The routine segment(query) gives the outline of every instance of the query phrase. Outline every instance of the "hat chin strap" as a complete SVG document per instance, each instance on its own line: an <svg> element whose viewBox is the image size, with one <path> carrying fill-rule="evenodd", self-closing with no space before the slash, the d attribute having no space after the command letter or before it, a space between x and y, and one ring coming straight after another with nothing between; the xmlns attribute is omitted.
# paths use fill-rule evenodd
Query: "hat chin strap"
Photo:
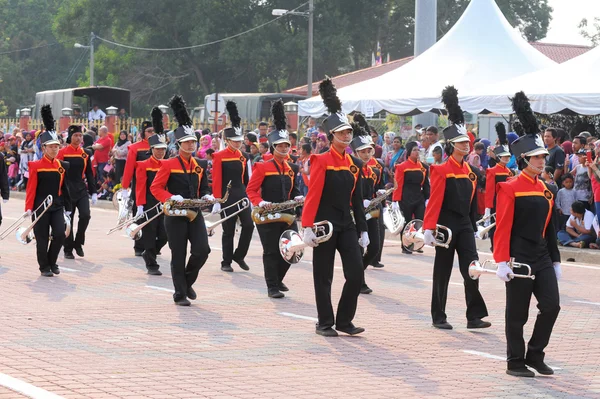
<svg viewBox="0 0 600 399"><path fill-rule="evenodd" d="M453 148L454 149L463 155L467 155L469 154L469 150L463 150L455 146L456 145L452 142L451 141L451 145Z"/></svg>
<svg viewBox="0 0 600 399"><path fill-rule="evenodd" d="M290 151L289 147L288 150L284 152L279 151L276 149L274 149L274 153L282 157L287 157Z"/></svg>
<svg viewBox="0 0 600 399"><path fill-rule="evenodd" d="M346 146L350 145L351 141L352 140L346 141L344 141L340 139L333 133L333 140L337 142L345 145Z"/></svg>
<svg viewBox="0 0 600 399"><path fill-rule="evenodd" d="M544 171L542 170L544 169L538 168L534 166L524 157L523 158L523 159L527 166L532 169L532 171L539 175L540 174Z"/></svg>
<svg viewBox="0 0 600 399"><path fill-rule="evenodd" d="M184 152L190 154L192 154L196 151L194 150L190 150L192 151L185 149L180 145L179 147L179 151Z"/></svg>

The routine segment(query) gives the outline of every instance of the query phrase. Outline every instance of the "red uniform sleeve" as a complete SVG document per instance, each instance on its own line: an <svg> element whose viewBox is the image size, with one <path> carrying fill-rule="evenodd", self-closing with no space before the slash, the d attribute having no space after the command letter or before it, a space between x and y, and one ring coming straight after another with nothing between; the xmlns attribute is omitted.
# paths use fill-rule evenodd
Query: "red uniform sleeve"
<svg viewBox="0 0 600 399"><path fill-rule="evenodd" d="M145 162L138 162L136 166L136 205L146 205L146 191L147 177L147 173L145 165Z"/></svg>
<svg viewBox="0 0 600 399"><path fill-rule="evenodd" d="M310 160L310 176L308 193L305 200L302 215L302 227L312 227L314 223L321 198L326 175L326 171L324 162L321 156L315 155L311 155Z"/></svg>
<svg viewBox="0 0 600 399"><path fill-rule="evenodd" d="M67 147L64 147L60 149L56 158L62 161L64 161L64 154Z"/></svg>
<svg viewBox="0 0 600 399"><path fill-rule="evenodd" d="M393 193L393 198L392 196L393 201L400 201L402 200L402 196L404 179L404 171L403 164L398 164L395 169L394 176L396 184L396 189Z"/></svg>
<svg viewBox="0 0 600 399"><path fill-rule="evenodd" d="M494 236L493 248L494 247L493 255L495 262L508 262L510 259L510 238L514 217L515 196L513 191L507 183L498 183L498 192L496 204L496 230Z"/></svg>
<svg viewBox="0 0 600 399"><path fill-rule="evenodd" d="M444 165L436 166L430 166L431 182L431 190L429 202L426 209L423 226L423 230L435 230L444 198L445 193L446 177L444 173Z"/></svg>
<svg viewBox="0 0 600 399"><path fill-rule="evenodd" d="M25 211L30 210L34 210L33 206L34 206L35 199L37 186L37 164L34 162L29 162L28 165L29 175L29 179L27 183L26 192Z"/></svg>
<svg viewBox="0 0 600 399"><path fill-rule="evenodd" d="M212 183L212 187L213 195L216 199L221 199L222 195L222 185L223 187L222 178L222 162L220 153L213 153Z"/></svg>
<svg viewBox="0 0 600 399"><path fill-rule="evenodd" d="M485 203L485 208L493 208L494 204L494 198L496 194L495 173L494 168L488 168L486 174L486 180Z"/></svg>
<svg viewBox="0 0 600 399"><path fill-rule="evenodd" d="M253 205L256 206L263 200L261 196L261 187L265 176L264 169L264 164L258 163L254 165L253 172L247 187L246 190L247 195Z"/></svg>
<svg viewBox="0 0 600 399"><path fill-rule="evenodd" d="M134 173L137 160L137 146L131 144L128 148L128 153L127 157L124 171L121 184L124 189L129 189Z"/></svg>
<svg viewBox="0 0 600 399"><path fill-rule="evenodd" d="M170 176L171 171L170 167L167 162L162 162L161 166L155 177L151 186L150 190L153 196L159 201L163 203L171 197L172 195L166 188L168 180Z"/></svg>

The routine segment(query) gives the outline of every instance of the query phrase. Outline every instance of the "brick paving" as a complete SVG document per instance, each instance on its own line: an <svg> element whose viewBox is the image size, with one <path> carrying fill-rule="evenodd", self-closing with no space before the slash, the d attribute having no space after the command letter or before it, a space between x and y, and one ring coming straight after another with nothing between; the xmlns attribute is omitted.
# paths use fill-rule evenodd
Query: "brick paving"
<svg viewBox="0 0 600 399"><path fill-rule="evenodd" d="M252 269L245 273L234 265L235 273L227 274L220 271L220 231L211 240L212 252L195 286L199 298L188 308L177 307L172 303L168 248L159 259L164 276L147 276L142 259L133 256L132 242L116 234L106 237L106 231L115 224L116 211L95 208L92 213L85 259L58 260L63 272L53 279L38 276L34 243L24 247L11 237L0 243L0 289L3 309L0 313L0 372L65 398L271 398L354 397L377 398L434 397L455 398L520 397L543 398L600 398L600 267L564 266L564 277L560 283L562 308L547 354L547 363L557 368L556 376L522 380L505 375L504 285L493 276L483 276L480 287L488 305L492 329L475 332L466 330L464 294L460 275L455 267L448 302L449 321L456 327L452 332L432 329L429 312L433 251L427 248L424 255L403 256L398 242L386 242L383 269L367 271L367 281L375 293L360 298L355 324L367 328L365 333L357 337L324 338L314 334L315 309L310 259L312 255L309 249L303 262L292 267L285 281L290 289L283 300L268 299L262 271L260 243L256 234L247 260ZM13 199L2 207L5 227L23 212L23 200ZM333 290L334 299L339 297L343 280L341 266L337 259ZM0 385L0 399L25 397ZM533 322L525 327L529 337ZM530 313L535 316L535 300Z"/></svg>

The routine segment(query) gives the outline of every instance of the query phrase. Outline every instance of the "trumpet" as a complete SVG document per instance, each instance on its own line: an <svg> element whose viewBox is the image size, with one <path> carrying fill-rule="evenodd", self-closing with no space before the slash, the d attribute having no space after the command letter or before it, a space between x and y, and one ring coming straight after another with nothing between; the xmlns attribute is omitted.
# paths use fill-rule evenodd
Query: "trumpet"
<svg viewBox="0 0 600 399"><path fill-rule="evenodd" d="M160 216L163 212L163 203L158 203L151 208L147 210L141 215L133 220L126 228L126 235L130 238L134 240L139 240L142 236L142 229L151 222ZM138 225L136 222L146 217L146 221ZM154 211L157 213L153 216L149 217L150 213Z"/></svg>
<svg viewBox="0 0 600 399"><path fill-rule="evenodd" d="M245 209L250 206L250 201L246 198L242 198L242 199L232 204L220 211L226 214L228 210L232 209L237 208L234 212L214 222L205 221L207 230L208 236L213 236L215 228L223 223L227 220L237 215Z"/></svg>
<svg viewBox="0 0 600 399"><path fill-rule="evenodd" d="M476 234L479 239L484 240L488 238L487 234L491 229L495 227L496 223L495 221L496 213L495 213L485 217L476 222L477 230ZM489 224L488 226L485 226L485 223L492 220L494 220L494 222Z"/></svg>
<svg viewBox="0 0 600 399"><path fill-rule="evenodd" d="M33 228L42 216L49 210L53 203L53 197L49 194L44 200L32 213L33 217L33 222L27 227L19 227L28 215L27 213L24 213L21 219L18 220L9 227L6 231L2 233L2 240L9 234L16 229L16 239L22 244L26 245L33 241L35 238L33 231ZM39 215L36 213L42 209L41 213Z"/></svg>
<svg viewBox="0 0 600 399"><path fill-rule="evenodd" d="M496 274L496 270L492 269L485 268L486 264L494 265L497 270L497 265L494 261L490 260L485 260L482 265L477 259L470 264L469 269L469 275L471 279L476 280L483 274ZM527 274L520 274L510 273L509 276L511 278L525 278L534 280L536 276L531 274L531 267L527 264L514 262L514 258L511 258L508 263L510 269L514 271L515 268L524 268L527 270Z"/></svg>
<svg viewBox="0 0 600 399"><path fill-rule="evenodd" d="M416 251L422 249L425 244L424 241L423 221L419 219L414 219L407 224L404 228L401 239L403 248L408 251ZM452 231L448 227L441 225L437 225L434 233L435 241L432 245L447 248L448 248L452 239Z"/></svg>
<svg viewBox="0 0 600 399"><path fill-rule="evenodd" d="M257 225L278 222L286 222L289 226L294 222L296 218L294 215L286 213L279 213L286 210L294 209L303 205L304 199L298 201L292 200L280 203L276 203L270 204L264 207L254 207L251 215L253 220Z"/></svg>
<svg viewBox="0 0 600 399"><path fill-rule="evenodd" d="M227 186L227 190L223 198L210 200L204 199L184 199L183 201L167 200L163 205L163 212L168 216L180 216L187 217L191 223L197 216L197 211L191 209L204 208L219 203L225 203L228 198L231 185L231 180Z"/></svg>
<svg viewBox="0 0 600 399"><path fill-rule="evenodd" d="M304 243L302 238L299 233L293 230L287 230L282 233L279 242L279 247L282 258L287 262L291 264L296 264L302 259L304 250L308 245ZM329 240L333 233L333 225L328 221L322 221L314 224L312 228L317 238L317 243L320 244Z"/></svg>

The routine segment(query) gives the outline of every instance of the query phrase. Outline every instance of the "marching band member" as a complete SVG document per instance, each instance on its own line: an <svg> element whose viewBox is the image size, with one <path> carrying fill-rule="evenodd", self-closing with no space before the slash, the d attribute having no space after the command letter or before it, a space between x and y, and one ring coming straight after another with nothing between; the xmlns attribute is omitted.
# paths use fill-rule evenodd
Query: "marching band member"
<svg viewBox="0 0 600 399"><path fill-rule="evenodd" d="M247 189L248 196L253 205L267 208L272 205L292 200L300 201L303 197L295 184L295 177L298 172L298 165L288 161L291 143L287 132L283 101L279 100L272 105L272 112L276 129L269 133L268 140L273 158L268 161L255 164ZM290 225L283 220L264 223L257 223L257 228L263 248L263 261L265 278L269 297L274 298L282 298L288 289L283 280L290 266L282 257L279 248L279 240L282 233L288 229L298 231L297 225L295 221ZM278 213L294 215L295 209L278 211Z"/></svg>
<svg viewBox="0 0 600 399"><path fill-rule="evenodd" d="M430 195L429 166L423 163L419 160L419 150L418 143L413 141L406 144L407 160L396 166L394 176L397 187L392 197L393 201L392 208L396 210L400 210L405 218L409 221L415 219L423 220L425 213L425 204ZM402 252L406 254L413 253L403 247ZM422 250L417 250L417 252L422 252Z"/></svg>
<svg viewBox="0 0 600 399"><path fill-rule="evenodd" d="M337 330L352 335L362 333L364 328L354 326L352 322L356 312L357 303L364 277L362 258L359 245L365 248L369 245L369 239L363 204L362 192L361 161L349 155L345 151L352 139L352 128L349 124L346 116L341 111L341 104L331 80L327 77L320 85L319 90L330 115L322 122L331 143L331 149L323 154L312 155L310 159L311 169L308 194L305 201L302 217L304 232L303 241L313 248L313 274L318 317L316 328L317 334L329 337L337 336ZM335 318L331 300L331 290L336 249L340 253L344 275L346 279ZM316 236L312 228L315 222L328 220L333 226L333 234L328 241L318 244ZM361 233L358 241L357 229Z"/></svg>
<svg viewBox="0 0 600 399"><path fill-rule="evenodd" d="M507 374L523 377L534 377L534 373L525 366L531 367L541 374L546 375L554 374L553 370L544 363L544 349L548 345L552 330L560 310L558 281L562 274L556 236L552 220L553 196L546 184L537 177L543 172L548 152L540 135L538 122L530 107L529 101L523 92L518 92L512 100L514 110L527 135L521 131L518 139L511 144L510 149L517 159L519 169L523 171L519 176L504 183L498 184L498 193L496 205L496 233L494 237L494 260L498 265L497 276L506 283L506 300ZM539 310L531 338L526 351L523 335L523 327L527 321L532 293L537 298ZM517 278L511 279L513 271L508 265L511 258L520 263L525 263L531 267L531 274L536 276L534 280Z"/></svg>
<svg viewBox="0 0 600 399"><path fill-rule="evenodd" d="M97 203L97 190L92 168L91 158L92 154L90 150L83 149L81 145L83 141L83 134L80 125L71 125L68 129L67 146L60 149L57 158L62 161L68 161L69 167L66 173L66 181L69 191L72 209L72 223L74 224L75 213L79 211L79 218L76 236L73 227L70 235L65 239L64 246L64 259L74 259L73 248L79 257L84 257L83 246L85 242L85 234L91 217L88 193L91 197L92 206Z"/></svg>
<svg viewBox="0 0 600 399"><path fill-rule="evenodd" d="M132 197L131 199L132 209L136 209L135 196L136 198L135 179L135 171L137 164L137 162L147 160L150 156L150 147L148 143L148 139L155 134L151 121L143 121L141 125L140 134L142 140L134 143L128 146L128 152L121 184L122 184L122 193L124 201L128 201L131 194L127 189L131 188ZM134 248L135 256L142 256L144 249L140 240L134 240Z"/></svg>
<svg viewBox="0 0 600 399"><path fill-rule="evenodd" d="M197 139L193 128L192 121L187 112L182 96L174 96L169 103L180 126L173 132L180 152L178 156L167 160L163 160L150 188L152 194L158 201L163 202L170 200L181 202L188 199L196 199L200 196L204 199L214 199L209 193L208 182L206 174L206 162L202 162L191 155L196 152ZM206 226L200 209L194 209L198 214L191 222L186 216L169 216L165 218L165 224L169 246L171 250L171 271L175 291L173 298L176 304L180 306L191 306L188 298L193 300L197 298L197 294L192 287L196 280L200 270L207 260L210 252ZM186 266L187 248L188 240L190 244L190 255Z"/></svg>
<svg viewBox="0 0 600 399"><path fill-rule="evenodd" d="M496 212L496 188L498 183L504 182L509 178L514 176L513 172L506 166L510 160L511 155L509 150L505 124L499 121L495 126L499 141L499 145L495 147L493 151L497 160L496 166L487 169L486 174L485 210L484 217L489 219L485 222L486 227L491 223L490 216ZM493 239L496 227L492 227L489 232L488 235L492 244L491 249L493 253Z"/></svg>
<svg viewBox="0 0 600 399"><path fill-rule="evenodd" d="M246 197L246 186L249 180L248 161L246 155L240 151L243 138L242 130L240 124L241 120L235 102L229 100L226 105L232 126L223 130L227 148L213 154L212 185L214 198L220 199L224 196L229 182L231 182L231 187L227 201L223 204L224 208ZM246 208L236 216L229 219L222 224L223 233L222 238L223 258L221 264L221 270L227 272L233 272L231 265L232 261L236 262L242 270L249 270L249 267L244 260L249 248L254 227L250 208ZM234 239L236 223L239 217L241 224L241 231L237 248L234 253ZM221 212L221 204L217 203L213 206L212 213L221 213L222 218L226 216L225 212Z"/></svg>
<svg viewBox="0 0 600 399"><path fill-rule="evenodd" d="M468 269L471 262L478 259L474 233L476 228L475 219L477 209L475 196L476 192L477 176L463 158L469 154L469 137L464 126L464 115L458 103L458 93L452 85L443 90L442 99L448 112L448 119L452 124L443 130L446 141L445 150L449 160L440 165L431 166L431 196L423 218L424 244L433 245L435 241L435 232L437 223L447 227L452 231L452 239L448 249L436 245L436 251L433 274L433 287L431 307L433 326L440 329L453 329L448 322L445 311L449 281L451 276L455 252L458 253L460 271L463 277L467 307L467 328L490 328L491 323L480 320L488 315L487 309L478 287L478 280L472 280L469 276Z"/></svg>
<svg viewBox="0 0 600 399"><path fill-rule="evenodd" d="M7 203L9 201L10 193L10 189L8 181L8 176L7 167L4 156L1 152L0 155L0 193L3 199L3 203ZM0 207L0 226L2 223L2 213Z"/></svg>
<svg viewBox="0 0 600 399"><path fill-rule="evenodd" d="M155 133L148 140L152 155L147 160L138 162L136 168L136 201L137 207L136 218L142 217L145 212L155 207L159 202L152 194L150 188L161 165L161 161L165 156L167 147L165 135L163 133L163 117L162 113L158 107L154 107L152 111L152 121ZM158 254L162 248L167 242L167 234L165 228L164 215L160 215L142 228L142 234L141 239L144 249L142 256L145 262L148 274L153 275L162 275L156 259ZM152 218L156 214L148 214L147 219Z"/></svg>
<svg viewBox="0 0 600 399"><path fill-rule="evenodd" d="M57 160L60 143L54 128L55 124L50 105L44 105L41 110L42 119L46 130L40 136L40 141L44 154L41 160L29 162L29 179L26 190L25 211L30 215L42 204L48 195L52 195L53 201L52 206L41 216L33 228L36 244L37 259L41 276L50 277L61 272L56 262L65 239L65 224L64 213L70 213L70 200L65 173L69 166L69 162ZM50 239L50 227L52 232L52 239Z"/></svg>

